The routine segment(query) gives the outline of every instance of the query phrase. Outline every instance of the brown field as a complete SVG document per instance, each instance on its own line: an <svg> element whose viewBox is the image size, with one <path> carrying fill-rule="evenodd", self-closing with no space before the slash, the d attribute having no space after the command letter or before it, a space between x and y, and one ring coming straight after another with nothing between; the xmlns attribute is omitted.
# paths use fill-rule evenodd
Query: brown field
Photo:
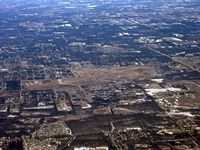
<svg viewBox="0 0 200 150"><path fill-rule="evenodd" d="M188 89L186 93L185 91L184 94L178 94L172 95L168 96L170 95L165 95L165 97L162 93L162 96L159 98L163 97L168 100L171 104L174 104L176 98L178 101L178 107L181 108L191 108L195 109L196 108L200 108L200 86L197 81L188 81L184 80L186 81L180 81L180 83L181 83ZM173 85L175 85L179 82L175 81L173 82L169 82Z"/></svg>
<svg viewBox="0 0 200 150"><path fill-rule="evenodd" d="M127 67L117 67L101 69L95 68L77 68L72 70L76 75L76 77L64 78L59 81L58 80L45 83L36 83L28 84L24 85L24 89L27 90L39 90L50 89L65 88L70 86L70 88L74 88L80 86L88 84L96 83L101 84L113 81L117 81L135 80L139 80L150 79L156 76L157 72L153 66L129 66Z"/></svg>
<svg viewBox="0 0 200 150"><path fill-rule="evenodd" d="M182 96L178 99L180 99L180 104L184 106L187 106L200 108L200 85L198 84L194 81L195 82L191 81L185 81L184 84L188 89L189 87L190 92L193 92L190 94Z"/></svg>

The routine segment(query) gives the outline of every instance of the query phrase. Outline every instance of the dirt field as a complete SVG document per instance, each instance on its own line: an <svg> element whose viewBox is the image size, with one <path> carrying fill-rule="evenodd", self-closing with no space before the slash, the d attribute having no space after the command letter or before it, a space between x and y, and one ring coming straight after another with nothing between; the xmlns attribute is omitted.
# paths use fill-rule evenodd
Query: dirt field
<svg viewBox="0 0 200 150"><path fill-rule="evenodd" d="M103 69L93 68L87 69L89 68L77 68L72 70L76 75L76 77L64 78L60 80L53 81L45 83L37 82L38 83L25 84L24 87L25 90L37 90L52 89L68 87L70 86L70 88L75 87L73 88L80 86L93 83L103 84L104 83L114 81L136 80L138 80L151 79L157 75L156 69L152 66L138 66L140 67L134 66L129 66L127 67L116 67Z"/></svg>

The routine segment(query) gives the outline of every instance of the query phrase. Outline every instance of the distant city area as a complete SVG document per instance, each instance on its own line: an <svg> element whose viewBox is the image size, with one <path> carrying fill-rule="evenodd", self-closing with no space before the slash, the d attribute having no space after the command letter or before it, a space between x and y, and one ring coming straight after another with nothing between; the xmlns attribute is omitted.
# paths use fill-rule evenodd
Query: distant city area
<svg viewBox="0 0 200 150"><path fill-rule="evenodd" d="M194 0L27 0L0 0L0 150L200 150L200 0Z"/></svg>

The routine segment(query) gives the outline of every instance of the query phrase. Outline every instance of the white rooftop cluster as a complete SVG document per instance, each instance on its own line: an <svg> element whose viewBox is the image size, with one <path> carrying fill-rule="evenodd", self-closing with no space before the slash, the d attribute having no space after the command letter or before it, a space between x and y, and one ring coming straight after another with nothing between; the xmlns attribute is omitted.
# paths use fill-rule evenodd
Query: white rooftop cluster
<svg viewBox="0 0 200 150"><path fill-rule="evenodd" d="M158 93L162 93L170 91L168 92L179 92L182 90L179 88L169 87L167 88L163 88L155 89L157 88L153 89L154 88L149 89L145 89L145 90L147 93L147 94L152 96Z"/></svg>

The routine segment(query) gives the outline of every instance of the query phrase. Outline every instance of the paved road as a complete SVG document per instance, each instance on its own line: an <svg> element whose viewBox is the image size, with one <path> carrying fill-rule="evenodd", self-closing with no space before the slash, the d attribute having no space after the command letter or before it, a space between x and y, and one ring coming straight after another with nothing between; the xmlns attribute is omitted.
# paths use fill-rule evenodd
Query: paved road
<svg viewBox="0 0 200 150"><path fill-rule="evenodd" d="M150 47L146 46L144 47L146 48L161 55L166 57L169 58L175 62L176 62L194 71L196 71L200 73L200 70L195 68L194 67L187 64L183 62L172 57L171 56L161 52Z"/></svg>

